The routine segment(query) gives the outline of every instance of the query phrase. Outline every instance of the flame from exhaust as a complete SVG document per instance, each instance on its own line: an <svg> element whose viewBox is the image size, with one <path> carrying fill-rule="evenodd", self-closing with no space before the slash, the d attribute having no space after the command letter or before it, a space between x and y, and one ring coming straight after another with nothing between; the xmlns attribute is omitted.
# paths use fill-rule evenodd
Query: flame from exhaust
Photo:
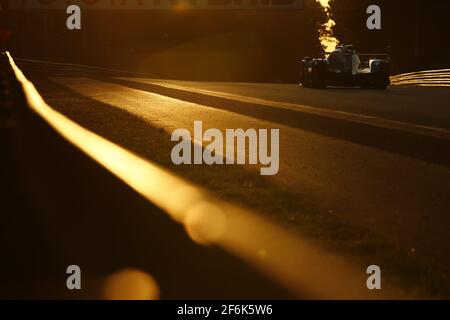
<svg viewBox="0 0 450 320"><path fill-rule="evenodd" d="M322 7L327 17L327 22L321 25L319 31L319 39L324 50L327 52L334 51L339 43L339 41L335 36L334 38L333 29L336 23L331 17L330 6L330 0L316 0Z"/></svg>

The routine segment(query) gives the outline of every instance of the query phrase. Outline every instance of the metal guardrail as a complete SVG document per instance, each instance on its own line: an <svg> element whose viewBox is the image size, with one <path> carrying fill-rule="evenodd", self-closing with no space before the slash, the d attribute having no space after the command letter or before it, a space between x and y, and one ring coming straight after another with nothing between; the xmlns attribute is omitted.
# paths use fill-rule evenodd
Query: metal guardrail
<svg viewBox="0 0 450 320"><path fill-rule="evenodd" d="M406 86L414 86L437 87L450 87L450 69L442 69L440 70L433 70L414 72L397 75L391 77L391 84L399 86L405 85Z"/></svg>
<svg viewBox="0 0 450 320"><path fill-rule="evenodd" d="M82 127L46 104L44 100L7 53L1 57L2 68L7 67L8 77L21 100L15 100L14 107L26 107L25 116L16 120L25 122L21 138L32 139L22 145L26 152L19 155L26 164L20 169L39 174L35 187L42 189L41 184L47 185L52 189L44 192L46 199L39 198L37 202L54 213L46 218L51 223L54 218L63 230L53 230L62 239L61 246L74 244L68 237L87 236L90 242L81 238L82 244L89 247L103 240L111 227L115 238L112 243L130 240L126 237L117 239L117 234L126 234L128 218L134 221L136 230L149 229L145 236L152 238L132 244L132 248L117 245L107 251L119 258L115 263L124 264L122 255L139 250L138 254L151 257L149 268L159 271L153 274L157 281L162 281L162 297L197 297L194 292L202 292L204 298L223 297L288 297L284 290L296 298L341 299L371 299L402 298L405 294L385 282L384 286L390 291L369 291L366 286L366 276L365 269L321 248L266 221L255 212L221 201L208 191L133 153ZM85 234L79 235L62 220L62 215L68 213L68 219L80 216L80 209L82 220L76 224ZM164 282L177 285L178 294L165 295ZM183 238L174 222L181 224L192 241ZM110 257L103 255L95 263L106 263L105 268L110 268ZM223 256L224 251L246 263L241 264ZM103 228L97 234L86 221L93 218L95 228ZM94 201L76 202L77 193ZM246 265L252 266L253 274L246 271ZM178 255L188 259L176 263ZM127 237L136 238L132 228ZM87 174L89 178L85 181L78 178ZM133 255L132 261L144 259ZM177 250L165 252L167 246ZM221 248L218 253L211 248ZM127 210L126 218L121 210ZM171 276L178 280L170 282ZM111 223L103 219L114 219ZM69 180L61 184L63 178ZM170 217L172 222L168 222L166 217Z"/></svg>
<svg viewBox="0 0 450 320"><path fill-rule="evenodd" d="M23 66L26 66L27 70L38 71L42 73L49 72L53 75L57 75L60 73L63 75L71 74L69 75L85 75L90 74L98 76L108 76L112 75L117 76L145 77L158 78L157 75L140 72L127 71L123 70L101 67L92 66L79 64L73 64L61 62L55 62L32 59L22 58L15 58L16 62Z"/></svg>
<svg viewBox="0 0 450 320"><path fill-rule="evenodd" d="M103 298L103 284L117 271L133 268L144 271L154 279L159 287L160 297L164 299L227 298L286 298L294 296L272 279L217 247L200 245L190 239L187 233L166 213L175 214L189 208L187 200L193 205L207 195L190 186L183 184L160 168L83 128L46 104L32 83L28 81L9 54L0 54L0 110L8 110L3 117L11 124L0 131L2 146L0 189L1 193L0 244L4 263L0 264L0 298L31 298L48 299L75 298L92 299ZM83 289L79 292L66 289L66 268L73 264L81 266ZM190 222L191 235L200 241L202 232L196 232L196 219ZM191 214L202 210L194 207ZM192 197L183 201L188 194Z"/></svg>

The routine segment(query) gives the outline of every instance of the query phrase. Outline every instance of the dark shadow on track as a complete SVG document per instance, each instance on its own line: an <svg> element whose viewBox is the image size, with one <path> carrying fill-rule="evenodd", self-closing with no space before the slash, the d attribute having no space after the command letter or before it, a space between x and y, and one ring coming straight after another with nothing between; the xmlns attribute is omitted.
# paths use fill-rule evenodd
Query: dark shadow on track
<svg viewBox="0 0 450 320"><path fill-rule="evenodd" d="M249 116L321 134L327 136L352 142L416 158L433 163L450 166L450 141L443 139L405 132L400 130L382 128L339 119L335 119L294 110L273 107L207 95L200 93L164 87L159 85L143 83L121 79L101 78L95 78L98 80L117 84L136 89L155 93L189 102L200 104Z"/></svg>
<svg viewBox="0 0 450 320"><path fill-rule="evenodd" d="M164 213L61 137L42 119L23 105L15 108L14 125L9 132L0 131L0 141L4 143L6 156L0 158L1 170L0 190L7 200L2 201L0 231L2 262L0 266L0 298L9 299L13 298L24 299L100 298L102 282L108 274L124 268L138 268L151 274L159 284L163 299L240 298L289 298L290 294L251 268L247 264L215 247L204 247L193 242L187 235L182 226L171 219ZM66 267L74 264L80 266L82 271L82 291L69 291L66 287Z"/></svg>

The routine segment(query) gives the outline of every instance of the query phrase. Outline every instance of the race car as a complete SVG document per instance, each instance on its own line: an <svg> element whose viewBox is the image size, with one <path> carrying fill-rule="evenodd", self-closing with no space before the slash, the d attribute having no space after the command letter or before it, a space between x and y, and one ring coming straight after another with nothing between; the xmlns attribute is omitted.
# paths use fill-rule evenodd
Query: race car
<svg viewBox="0 0 450 320"><path fill-rule="evenodd" d="M385 89L390 85L389 71L390 65L390 58L388 54L357 54L353 45L340 45L332 52L325 52L322 58L306 58L302 60L301 77L301 83L303 87L322 88L329 86L360 87L362 88Z"/></svg>

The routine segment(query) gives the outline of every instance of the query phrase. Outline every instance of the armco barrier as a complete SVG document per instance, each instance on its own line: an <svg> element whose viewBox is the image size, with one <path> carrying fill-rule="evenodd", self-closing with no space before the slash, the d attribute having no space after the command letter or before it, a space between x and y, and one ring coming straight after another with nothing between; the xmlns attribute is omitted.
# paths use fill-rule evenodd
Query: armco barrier
<svg viewBox="0 0 450 320"><path fill-rule="evenodd" d="M8 83L7 95L2 91L2 109L6 106L11 107L11 118L14 124L6 129L11 133L4 139L9 141L8 160L1 156L2 168L8 168L7 175L2 175L3 206L7 200L7 210L2 209L1 236L2 263L0 267L0 298L101 298L103 281L111 274L122 269L135 268L145 271L153 277L159 285L162 298L253 298L293 297L288 292L234 257L216 248L203 247L190 240L185 231L160 209L143 197L65 139L30 106L32 93L28 95L26 85L22 87L24 79L18 80L6 56L1 56L2 83ZM78 265L82 268L83 290L69 291L66 287L66 268L70 265Z"/></svg>
<svg viewBox="0 0 450 320"><path fill-rule="evenodd" d="M433 70L414 72L397 75L391 77L391 84L399 86L401 85L412 86L440 87L450 87L450 69L443 69L439 70Z"/></svg>
<svg viewBox="0 0 450 320"><path fill-rule="evenodd" d="M391 287L388 293L367 290L365 269L354 265L333 254L325 252L306 241L264 221L255 213L221 201L205 190L83 128L47 105L33 86L18 68L9 54L1 54L2 84L9 89L2 91L2 99L10 108L13 121L10 150L14 156L3 164L10 168L8 177L12 182L3 186L9 197L8 217L2 225L4 239L1 243L6 263L1 265L0 296L39 297L101 297L103 279L114 271L126 268L137 268L150 274L160 286L161 298L334 298L379 298L400 297L404 295ZM86 286L80 293L68 291L65 287L67 265L77 264L82 268Z"/></svg>

